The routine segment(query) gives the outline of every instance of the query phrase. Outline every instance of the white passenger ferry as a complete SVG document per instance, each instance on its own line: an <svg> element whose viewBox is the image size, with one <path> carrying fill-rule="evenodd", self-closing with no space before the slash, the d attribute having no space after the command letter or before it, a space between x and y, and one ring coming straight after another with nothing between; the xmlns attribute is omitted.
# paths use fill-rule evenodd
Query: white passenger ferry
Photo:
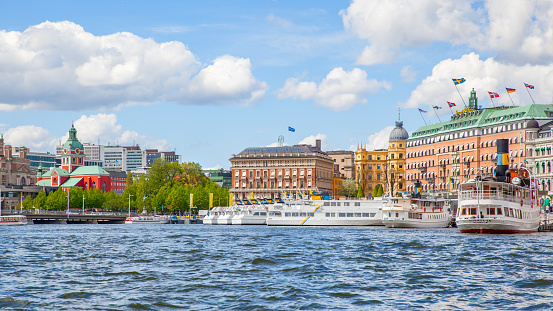
<svg viewBox="0 0 553 311"><path fill-rule="evenodd" d="M125 220L125 224L167 224L171 221L169 216L159 215L155 215L157 216L137 216L127 217Z"/></svg>
<svg viewBox="0 0 553 311"><path fill-rule="evenodd" d="M488 180L480 178L469 181L460 185L458 199L458 208L456 223L461 233L529 233L538 231L540 220L540 212L538 201L537 189L533 188L535 182L532 178L530 171L525 168L518 170L509 170L508 145L508 139L497 139L497 164L494 174L494 180Z"/></svg>
<svg viewBox="0 0 553 311"><path fill-rule="evenodd" d="M237 208L231 221L231 225L262 225L266 224L267 218L267 206L261 203L250 205L244 205Z"/></svg>
<svg viewBox="0 0 553 311"><path fill-rule="evenodd" d="M381 213L381 208L384 201L376 200L307 200L284 201L283 203L276 203L269 207L267 219L267 225L272 226L382 226Z"/></svg>
<svg viewBox="0 0 553 311"><path fill-rule="evenodd" d="M389 228L445 228L450 226L453 218L450 201L446 199L427 197L429 198L394 197L388 198L382 209L382 223Z"/></svg>
<svg viewBox="0 0 553 311"><path fill-rule="evenodd" d="M537 197L536 190L517 184L509 183L485 180L472 180L468 182L461 184L459 192L459 203L456 221L457 226L462 233L526 233L535 232L538 230L540 219L540 210L537 203ZM518 177L513 180L516 183L523 182Z"/></svg>
<svg viewBox="0 0 553 311"><path fill-rule="evenodd" d="M0 216L0 226L10 226L21 225L25 225L28 223L25 215L11 215L7 216Z"/></svg>

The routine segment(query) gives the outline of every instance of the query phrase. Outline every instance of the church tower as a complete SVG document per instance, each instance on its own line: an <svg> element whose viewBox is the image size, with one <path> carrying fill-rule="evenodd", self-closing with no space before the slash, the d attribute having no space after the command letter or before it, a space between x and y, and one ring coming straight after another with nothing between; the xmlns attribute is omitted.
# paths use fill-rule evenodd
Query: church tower
<svg viewBox="0 0 553 311"><path fill-rule="evenodd" d="M72 127L69 131L69 138L64 144L62 148L62 163L61 167L66 170L70 173L78 167L84 165L84 148L82 144L78 140L76 136L77 132L72 123Z"/></svg>

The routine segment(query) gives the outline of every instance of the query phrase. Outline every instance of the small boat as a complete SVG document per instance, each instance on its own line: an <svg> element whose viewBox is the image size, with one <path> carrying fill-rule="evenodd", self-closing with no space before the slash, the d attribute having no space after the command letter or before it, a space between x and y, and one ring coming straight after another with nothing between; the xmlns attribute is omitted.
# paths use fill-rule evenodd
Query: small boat
<svg viewBox="0 0 553 311"><path fill-rule="evenodd" d="M231 220L231 225L262 225L266 224L267 220L267 207L261 204L256 204L254 205L245 205L237 208L234 216Z"/></svg>
<svg viewBox="0 0 553 311"><path fill-rule="evenodd" d="M125 224L168 224L170 221L170 216L156 215L154 216L137 216L127 217L125 220Z"/></svg>
<svg viewBox="0 0 553 311"><path fill-rule="evenodd" d="M21 225L25 225L28 223L25 215L11 215L7 216L0 216L0 226L10 226Z"/></svg>
<svg viewBox="0 0 553 311"><path fill-rule="evenodd" d="M450 201L446 199L430 197L426 198L412 198L407 196L402 198L396 197L389 198L382 208L382 223L389 228L446 228L450 226L453 218Z"/></svg>

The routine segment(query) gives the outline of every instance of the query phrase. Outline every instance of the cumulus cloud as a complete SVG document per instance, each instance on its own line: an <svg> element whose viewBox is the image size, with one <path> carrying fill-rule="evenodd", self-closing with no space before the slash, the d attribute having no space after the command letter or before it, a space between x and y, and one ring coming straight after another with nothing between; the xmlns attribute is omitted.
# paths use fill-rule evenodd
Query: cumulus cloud
<svg viewBox="0 0 553 311"><path fill-rule="evenodd" d="M72 110L116 107L126 103L153 103L173 101L183 104L251 103L263 96L267 85L255 79L251 73L252 67L249 59L225 56L215 59L213 64L204 68L197 58L183 43L175 41L160 43L125 32L101 36L95 36L73 22L46 22L29 28L22 32L12 31L0 31L0 110L31 109ZM216 85L205 84L212 82Z"/></svg>
<svg viewBox="0 0 553 311"><path fill-rule="evenodd" d="M378 81L374 79L368 79L367 74L363 69L355 68L347 73L343 68L339 67L330 71L318 86L316 82L301 81L297 78L291 78L287 79L283 88L277 90L276 95L280 98L291 98L307 100L314 100L318 105L326 107L336 111L349 109L358 104L367 104L366 96L371 93L375 93L381 89L391 90L391 85L385 81Z"/></svg>
<svg viewBox="0 0 553 311"><path fill-rule="evenodd" d="M316 146L316 140L321 140L321 148L324 150L326 147L327 136L328 135L319 133L320 134L312 135L311 135L302 139L298 144L305 144L309 145Z"/></svg>
<svg viewBox="0 0 553 311"><path fill-rule="evenodd" d="M545 0L529 1L513 1L506 5L504 1L497 0L479 1L429 0L394 0L372 1L354 0L347 9L340 11L345 29L368 41L368 46L364 49L357 62L364 65L369 65L391 62L401 48L419 47L435 42L445 42L456 45L466 45L475 49L496 52L498 58L521 64L529 62L545 64L553 60L553 2Z"/></svg>
<svg viewBox="0 0 553 311"><path fill-rule="evenodd" d="M365 145L365 149L369 151L369 150L382 149L387 149L388 147L389 138L391 131L396 127L392 126L388 126L381 130L381 131L370 134L366 141L368 141ZM352 145L349 150L355 151L358 147Z"/></svg>
<svg viewBox="0 0 553 311"><path fill-rule="evenodd" d="M417 72L412 70L411 66L405 66L401 69L400 74L401 78L402 76L403 81L408 83L413 82L414 82L417 74Z"/></svg>
<svg viewBox="0 0 553 311"><path fill-rule="evenodd" d="M408 100L400 105L407 108L414 108L426 106L430 109L435 105L442 106L441 113L450 112L446 105L447 101L454 102L459 110L463 108L463 103L453 83L451 78L465 78L466 82L457 86L467 105L470 91L474 88L479 98L479 106L506 105L513 105L505 91L505 87L518 89L515 93L510 94L515 105L525 105L531 103L531 99L524 87L523 82L534 85L535 89L531 91L533 99L539 104L549 103L553 95L553 65L527 65L521 66L499 62L492 58L481 60L478 54L472 53L463 56L459 59L449 59L441 61L432 69L432 75L427 77L412 92ZM497 92L501 97L494 99L494 104L489 100L488 91Z"/></svg>
<svg viewBox="0 0 553 311"><path fill-rule="evenodd" d="M51 146L55 146L57 140L48 130L40 127L29 125L24 126L20 126L13 128L8 129L4 134L4 142L13 146L24 146L28 148L32 151L43 150L51 150Z"/></svg>

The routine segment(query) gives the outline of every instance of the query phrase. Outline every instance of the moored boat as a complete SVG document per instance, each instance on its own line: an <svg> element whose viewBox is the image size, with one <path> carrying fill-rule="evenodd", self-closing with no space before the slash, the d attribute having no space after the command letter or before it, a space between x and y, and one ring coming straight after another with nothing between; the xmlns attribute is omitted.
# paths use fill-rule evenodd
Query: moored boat
<svg viewBox="0 0 553 311"><path fill-rule="evenodd" d="M451 210L451 205L449 200L441 198L429 197L425 198L397 197L389 198L382 208L382 223L389 228L446 228L451 224L453 216Z"/></svg>
<svg viewBox="0 0 553 311"><path fill-rule="evenodd" d="M538 203L537 189L533 188L533 182L530 171L524 168L517 171L508 169L509 162L508 157L508 139L498 139L497 144L497 164L494 181L480 178L474 179L460 185L456 223L461 233L529 233L538 231L540 220L540 211Z"/></svg>
<svg viewBox="0 0 553 311"><path fill-rule="evenodd" d="M169 216L160 215L156 215L154 216L137 216L127 217L125 220L125 224L167 224L171 221Z"/></svg>
<svg viewBox="0 0 553 311"><path fill-rule="evenodd" d="M25 215L9 215L4 216L0 216L0 226L10 226L21 225L25 225L28 223Z"/></svg>

